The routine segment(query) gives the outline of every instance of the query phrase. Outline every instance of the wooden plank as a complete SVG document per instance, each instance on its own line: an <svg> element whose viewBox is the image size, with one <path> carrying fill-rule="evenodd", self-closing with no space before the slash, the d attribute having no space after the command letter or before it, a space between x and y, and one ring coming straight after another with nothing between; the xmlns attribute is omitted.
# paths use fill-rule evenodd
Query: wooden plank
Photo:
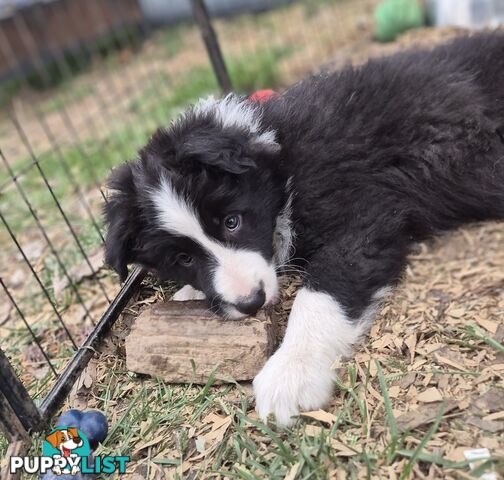
<svg viewBox="0 0 504 480"><path fill-rule="evenodd" d="M157 304L145 310L136 320L129 335L126 339L126 352L127 368L132 371L158 377L170 383L196 383L205 384L215 368L216 384L232 380L245 381L253 379L274 349L276 340L276 323L273 316L262 311L255 316L240 320L225 320L210 313L205 302L196 301L176 302Z"/></svg>

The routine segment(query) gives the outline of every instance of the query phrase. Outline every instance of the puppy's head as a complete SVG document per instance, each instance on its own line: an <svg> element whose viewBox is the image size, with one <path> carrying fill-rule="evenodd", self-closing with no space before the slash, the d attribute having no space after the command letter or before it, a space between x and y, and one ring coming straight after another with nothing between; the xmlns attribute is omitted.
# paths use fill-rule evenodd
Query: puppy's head
<svg viewBox="0 0 504 480"><path fill-rule="evenodd" d="M127 274L127 265L134 262L152 271L162 280L175 280L189 284L205 293L214 311L228 318L237 318L254 313L262 306L273 301L278 290L273 256L273 238L277 217L284 201L284 183L279 172L279 148L274 133L261 125L261 107L244 98L231 95L221 100L210 99L201 102L187 112L167 129L159 129L141 151L137 160L120 166L110 175L109 186L114 192L105 208L105 218L108 225L106 244L106 261L124 278Z"/></svg>

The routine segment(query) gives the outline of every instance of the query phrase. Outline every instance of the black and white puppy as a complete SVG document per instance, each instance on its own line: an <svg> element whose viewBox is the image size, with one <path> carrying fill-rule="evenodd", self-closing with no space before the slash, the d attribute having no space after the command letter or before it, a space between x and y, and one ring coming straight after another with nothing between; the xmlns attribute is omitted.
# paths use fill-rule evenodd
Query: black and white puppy
<svg viewBox="0 0 504 480"><path fill-rule="evenodd" d="M468 222L504 218L504 34L493 33L461 38L431 51L413 51L370 61L366 65L311 77L262 104L237 95L199 101L169 127L157 131L135 160L114 170L109 185L114 191L105 210L108 229L106 260L124 279L129 263L139 264L155 272L162 279L176 279L204 293L214 311L231 320L251 314L278 298L277 271L290 262L303 269L305 282L295 298L283 343L254 380L257 409L262 419L273 413L279 425L289 425L300 410L318 409L330 399L334 382L333 361L349 355L353 346L369 327L378 302L400 278L412 243Z"/></svg>

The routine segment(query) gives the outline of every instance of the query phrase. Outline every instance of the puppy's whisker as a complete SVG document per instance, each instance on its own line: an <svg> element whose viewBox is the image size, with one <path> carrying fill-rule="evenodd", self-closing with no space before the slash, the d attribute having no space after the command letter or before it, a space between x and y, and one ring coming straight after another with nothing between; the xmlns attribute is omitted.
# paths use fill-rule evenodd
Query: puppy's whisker
<svg viewBox="0 0 504 480"><path fill-rule="evenodd" d="M300 258L296 258L289 260L290 261L275 266L275 269L288 268L299 268L297 269L305 270L306 268L309 264L310 263ZM303 262L306 266L297 265L293 262L296 260L303 260Z"/></svg>
<svg viewBox="0 0 504 480"><path fill-rule="evenodd" d="M275 268L275 270L282 270L287 269L294 270L305 271L305 268L299 266L287 264L283 265L280 265Z"/></svg>
<svg viewBox="0 0 504 480"><path fill-rule="evenodd" d="M305 278L307 277L307 273L303 271L293 270L281 270L279 273L283 275L299 275Z"/></svg>
<svg viewBox="0 0 504 480"><path fill-rule="evenodd" d="M275 273L286 274L296 274L300 275L304 278L308 277L307 276L307 272L304 270L299 268L293 267L279 267L281 268L274 270L277 272Z"/></svg>

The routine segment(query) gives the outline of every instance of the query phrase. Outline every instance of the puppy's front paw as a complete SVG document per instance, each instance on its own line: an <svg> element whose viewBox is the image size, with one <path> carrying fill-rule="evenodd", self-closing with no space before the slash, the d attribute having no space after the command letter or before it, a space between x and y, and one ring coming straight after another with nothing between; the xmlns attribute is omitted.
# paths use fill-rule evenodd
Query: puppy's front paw
<svg viewBox="0 0 504 480"><path fill-rule="evenodd" d="M318 409L328 402L332 394L335 376L327 362L309 353L305 353L291 349L284 349L280 348L268 361L253 381L254 390L256 398L256 409L261 419L265 422L270 413L275 414L277 426L283 427L292 425L295 421L295 417L301 411L306 411Z"/></svg>

